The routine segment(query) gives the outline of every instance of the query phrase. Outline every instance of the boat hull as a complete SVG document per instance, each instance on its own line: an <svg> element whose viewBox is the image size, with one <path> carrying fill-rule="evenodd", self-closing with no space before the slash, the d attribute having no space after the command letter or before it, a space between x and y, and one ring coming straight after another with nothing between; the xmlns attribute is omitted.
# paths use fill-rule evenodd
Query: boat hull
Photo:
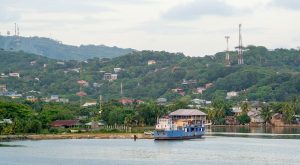
<svg viewBox="0 0 300 165"><path fill-rule="evenodd" d="M202 138L203 135L199 135L197 136L190 136L176 137L154 137L154 140L182 140L197 139Z"/></svg>
<svg viewBox="0 0 300 165"><path fill-rule="evenodd" d="M205 131L204 127L201 131L191 131L193 132L186 131L188 132L181 130L168 130L170 131L158 130L154 131L154 132L153 136L155 140L178 140L193 139L200 138L204 135Z"/></svg>

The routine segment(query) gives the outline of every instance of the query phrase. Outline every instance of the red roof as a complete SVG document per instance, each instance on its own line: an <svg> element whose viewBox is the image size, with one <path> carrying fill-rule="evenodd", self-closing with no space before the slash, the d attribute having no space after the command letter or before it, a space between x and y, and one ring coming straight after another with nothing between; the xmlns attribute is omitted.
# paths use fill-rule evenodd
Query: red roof
<svg viewBox="0 0 300 165"><path fill-rule="evenodd" d="M57 127L68 126L74 126L79 124L79 120L57 120L51 123L52 128L53 127Z"/></svg>

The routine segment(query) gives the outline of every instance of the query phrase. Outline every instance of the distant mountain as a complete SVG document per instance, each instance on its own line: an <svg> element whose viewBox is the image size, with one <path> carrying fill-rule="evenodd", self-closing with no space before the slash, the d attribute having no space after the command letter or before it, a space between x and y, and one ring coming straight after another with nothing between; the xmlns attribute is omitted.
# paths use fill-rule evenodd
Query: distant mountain
<svg viewBox="0 0 300 165"><path fill-rule="evenodd" d="M0 36L0 48L6 50L22 51L26 52L40 55L48 57L53 59L66 60L84 60L95 57L102 58L112 58L120 56L125 55L134 51L134 50L130 48L126 49L115 47L110 47L103 45L85 45L77 46L67 45L55 40L49 38L39 37L27 37L5 36Z"/></svg>

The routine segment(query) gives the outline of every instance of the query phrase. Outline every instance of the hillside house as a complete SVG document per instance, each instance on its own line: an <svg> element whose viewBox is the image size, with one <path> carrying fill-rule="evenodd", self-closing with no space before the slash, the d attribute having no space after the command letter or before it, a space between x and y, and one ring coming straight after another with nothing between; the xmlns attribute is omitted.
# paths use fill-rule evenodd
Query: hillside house
<svg viewBox="0 0 300 165"><path fill-rule="evenodd" d="M57 62L56 63L56 64L61 65L65 65L65 62L59 61Z"/></svg>
<svg viewBox="0 0 300 165"><path fill-rule="evenodd" d="M142 100L128 99L121 99L118 101L124 105L129 105L135 103L139 104L143 104L145 102Z"/></svg>
<svg viewBox="0 0 300 165"><path fill-rule="evenodd" d="M80 124L79 120L57 120L55 121L50 124L52 128L53 127L57 127L70 128L79 126Z"/></svg>
<svg viewBox="0 0 300 165"><path fill-rule="evenodd" d="M15 92L7 92L3 95L6 96L13 98L11 99L21 98L22 96L22 94L18 94Z"/></svg>
<svg viewBox="0 0 300 165"><path fill-rule="evenodd" d="M148 60L148 65L152 65L156 64L156 61L154 60Z"/></svg>
<svg viewBox="0 0 300 165"><path fill-rule="evenodd" d="M105 73L103 77L104 80L112 81L117 80L118 75L116 74L109 73Z"/></svg>
<svg viewBox="0 0 300 165"><path fill-rule="evenodd" d="M59 95L51 95L50 98L51 101L55 101L55 102L59 100Z"/></svg>
<svg viewBox="0 0 300 165"><path fill-rule="evenodd" d="M156 101L158 105L165 105L167 103L167 99L165 98L158 98Z"/></svg>
<svg viewBox="0 0 300 165"><path fill-rule="evenodd" d="M233 107L232 108L232 112L233 112L235 116L240 116L242 114L242 110L240 106L235 106Z"/></svg>
<svg viewBox="0 0 300 165"><path fill-rule="evenodd" d="M104 84L97 83L93 83L93 87L96 88L98 88L102 86Z"/></svg>
<svg viewBox="0 0 300 165"><path fill-rule="evenodd" d="M116 74L111 74L111 81L117 80L118 75Z"/></svg>
<svg viewBox="0 0 300 165"><path fill-rule="evenodd" d="M36 61L31 61L30 64L32 66L36 64Z"/></svg>
<svg viewBox="0 0 300 165"><path fill-rule="evenodd" d="M26 100L31 102L35 102L39 100L33 96L26 96Z"/></svg>
<svg viewBox="0 0 300 165"><path fill-rule="evenodd" d="M232 91L231 92L227 92L226 100L227 99L231 99L233 97L237 97L238 96L238 92Z"/></svg>
<svg viewBox="0 0 300 165"><path fill-rule="evenodd" d="M103 79L106 80L111 80L111 73L104 73Z"/></svg>
<svg viewBox="0 0 300 165"><path fill-rule="evenodd" d="M0 84L0 91L1 93L6 92L7 92L7 88L5 84Z"/></svg>
<svg viewBox="0 0 300 165"><path fill-rule="evenodd" d="M114 72L117 73L123 70L121 69L123 68L114 68Z"/></svg>
<svg viewBox="0 0 300 165"><path fill-rule="evenodd" d="M9 76L4 74L6 73L1 73L0 79L1 78L7 78Z"/></svg>
<svg viewBox="0 0 300 165"><path fill-rule="evenodd" d="M197 87L196 90L196 94L202 94L206 89L203 87Z"/></svg>
<svg viewBox="0 0 300 165"><path fill-rule="evenodd" d="M183 89L181 88L176 88L172 89L172 92L179 93L179 92L183 92Z"/></svg>
<svg viewBox="0 0 300 165"><path fill-rule="evenodd" d="M264 121L262 117L261 116L261 109L256 108L252 108L247 114L250 118L251 119L250 124L252 123L253 124L260 124L264 123Z"/></svg>
<svg viewBox="0 0 300 165"><path fill-rule="evenodd" d="M9 73L9 77L15 77L19 78L20 76L20 74L15 72L13 73Z"/></svg>
<svg viewBox="0 0 300 165"><path fill-rule="evenodd" d="M85 107L96 106L97 105L97 101L90 101L85 103L81 106Z"/></svg>

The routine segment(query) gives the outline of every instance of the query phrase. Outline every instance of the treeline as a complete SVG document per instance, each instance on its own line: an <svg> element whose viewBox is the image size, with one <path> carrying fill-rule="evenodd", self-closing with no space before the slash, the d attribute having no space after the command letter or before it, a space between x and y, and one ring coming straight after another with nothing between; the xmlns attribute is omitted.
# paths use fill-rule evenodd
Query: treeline
<svg viewBox="0 0 300 165"><path fill-rule="evenodd" d="M35 102L31 102L23 100L13 100L5 98L2 98L0 102L0 122L9 119L13 123L5 122L1 122L0 125L0 134L13 134L36 133L54 133L58 130L51 128L51 123L56 120L68 120L79 119L82 124L82 128L85 128L84 124L93 121L102 121L108 125L124 125L132 127L141 126L151 126L155 125L157 118L165 115L179 108L185 108L187 104L180 101L171 106L162 106L152 102L141 104L136 104L124 105L115 100L111 100L107 102L103 102L100 109L99 105L90 107L79 107L79 104L67 104L55 103Z"/></svg>
<svg viewBox="0 0 300 165"><path fill-rule="evenodd" d="M125 125L129 127L134 127L153 126L157 123L157 118L164 116L178 109L185 108L189 108L190 100L181 99L166 105L159 105L155 102L135 103L124 105L117 100L104 101L96 106L88 107L81 107L77 104L47 103L39 101L37 102L31 102L24 100L13 100L3 97L0 101L0 134L13 134L36 133L56 133L57 129L51 127L51 123L56 120L70 120L79 119L82 126L79 128L86 129L85 124L93 121L97 122L101 121L107 125ZM216 125L222 125L226 124L226 117L231 116L235 116L237 120L240 124L246 124L250 122L250 117L248 116L248 112L253 109L249 101L240 102L239 105L242 110L241 114L236 115L233 111L233 106L237 106L234 102L226 100L214 100L213 104L199 109L207 114L207 119ZM298 98L295 98L288 102L278 102L260 103L260 108L259 115L264 121L266 125L270 124L272 116L277 113L282 115L283 119L286 124L292 124L295 120L296 116L300 114L300 102ZM6 121L7 119L11 120L11 123Z"/></svg>

